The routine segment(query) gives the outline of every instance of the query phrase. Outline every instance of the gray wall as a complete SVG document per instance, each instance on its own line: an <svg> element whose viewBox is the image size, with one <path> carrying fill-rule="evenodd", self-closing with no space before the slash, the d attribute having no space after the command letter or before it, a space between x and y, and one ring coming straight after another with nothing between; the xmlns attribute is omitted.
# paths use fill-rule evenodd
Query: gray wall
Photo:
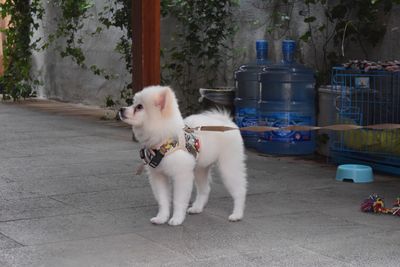
<svg viewBox="0 0 400 267"><path fill-rule="evenodd" d="M278 62L282 59L281 46L282 39L292 39L297 40L307 29L307 25L303 22L304 17L299 15L300 11L305 10L305 5L300 1L296 1L292 11L292 18L289 25L288 30L280 30L275 28L274 32L268 33L267 29L270 27L272 18L270 17L272 12L269 6L265 6L266 1L256 0L243 0L241 3L237 17L240 27L239 31L235 37L234 43L234 47L241 49L242 53L233 63L235 68L241 64L254 60L256 56L255 43L255 39L267 39L269 43L269 57L272 62ZM298 49L297 59L303 63L311 67L320 61L320 54L314 59L314 53L309 45L302 43L297 43ZM323 16L322 10L314 9L311 13L318 18ZM319 47L321 42L317 36L316 42Z"/></svg>
<svg viewBox="0 0 400 267"><path fill-rule="evenodd" d="M100 76L96 76L89 70L81 68L69 58L61 58L56 48L58 44L62 43L62 40L43 52L34 53L33 58L34 74L42 83L38 89L38 97L57 99L65 101L76 102L87 104L104 105L106 96L111 95L117 96L126 83L130 82L131 77L125 69L125 64L124 60L120 54L114 51L115 45L123 32L114 28L106 31L95 37L86 37L84 42L83 49L87 59L87 66L94 64L103 67L110 73L114 74L118 78L111 80L107 80ZM46 10L46 16L43 21L42 25L36 36L46 36L55 30L54 16L57 16L57 11L52 9L51 5L47 5ZM83 31L83 35L94 32L97 26L97 17L89 18ZM95 0L94 14L102 10L104 0Z"/></svg>
<svg viewBox="0 0 400 267"><path fill-rule="evenodd" d="M41 53L35 53L33 57L34 73L42 82L38 96L88 104L102 105L107 95L119 96L119 92L130 80L130 76L125 69L125 64L120 54L114 51L115 44L123 32L116 29L112 29L95 38L86 38L84 50L87 57L88 65L95 64L106 67L111 73L116 74L119 78L108 81L101 77L93 75L90 70L83 70L68 58L61 59L53 48ZM287 38L297 39L307 29L299 12L305 8L300 1L294 6L290 30L286 32L278 31L271 35L266 30L270 22L272 12L267 8L263 8L261 0L242 0L240 8L235 16L240 23L240 28L231 45L237 52L235 57L227 62L223 67L225 71L219 82L221 86L233 85L232 76L233 72L239 65L255 60L255 39L268 38L270 45L269 57L273 62L279 61L281 57L280 44L282 39ZM400 7L395 7L388 18L388 31L382 43L376 47L370 49L371 59L396 59L400 50L400 16L399 18ZM303 63L312 67L321 64L321 54L315 55L312 47L306 44L300 44L298 51L298 59ZM167 47L174 43L171 39L176 23L172 18L163 18L161 22L161 47ZM36 35L45 35L53 31L55 27L51 16L46 16L43 25ZM347 58L356 58L361 56L357 47L349 47L346 51ZM97 26L97 18L91 18L84 31L89 32L93 31ZM101 10L105 0L96 0L94 9ZM321 10L312 10L313 14L320 18L323 14ZM56 11L48 8L48 15L57 16ZM315 41L320 48L322 43L321 37L317 37Z"/></svg>
<svg viewBox="0 0 400 267"><path fill-rule="evenodd" d="M387 60L400 59L400 6L394 6L391 12L388 17L387 31L384 38L380 44L376 47L371 49L371 59L376 60Z"/></svg>

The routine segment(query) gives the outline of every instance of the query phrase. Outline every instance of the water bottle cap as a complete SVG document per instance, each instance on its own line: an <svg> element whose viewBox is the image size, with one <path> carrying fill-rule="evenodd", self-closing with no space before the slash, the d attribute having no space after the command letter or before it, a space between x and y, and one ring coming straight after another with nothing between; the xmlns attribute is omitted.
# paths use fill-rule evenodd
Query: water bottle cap
<svg viewBox="0 0 400 267"><path fill-rule="evenodd" d="M296 47L296 42L293 40L283 40L282 43L282 51L285 52L294 52L294 51Z"/></svg>
<svg viewBox="0 0 400 267"><path fill-rule="evenodd" d="M261 40L256 40L256 50L267 50L268 48L268 44L267 40L259 39Z"/></svg>

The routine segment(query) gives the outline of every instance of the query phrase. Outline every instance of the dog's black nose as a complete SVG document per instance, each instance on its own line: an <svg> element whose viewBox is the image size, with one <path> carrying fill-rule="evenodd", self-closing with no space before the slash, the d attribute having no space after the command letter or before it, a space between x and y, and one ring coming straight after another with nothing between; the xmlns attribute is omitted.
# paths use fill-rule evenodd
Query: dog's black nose
<svg viewBox="0 0 400 267"><path fill-rule="evenodd" d="M124 113L124 112L126 108L122 107L123 108L120 108L119 112L119 116L122 120L123 119L125 118Z"/></svg>

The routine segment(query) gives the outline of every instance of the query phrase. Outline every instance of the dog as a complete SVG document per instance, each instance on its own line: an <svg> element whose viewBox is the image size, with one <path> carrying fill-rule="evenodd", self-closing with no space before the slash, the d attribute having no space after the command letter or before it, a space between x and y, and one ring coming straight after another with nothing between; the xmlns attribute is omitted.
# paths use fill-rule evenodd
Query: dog
<svg viewBox="0 0 400 267"><path fill-rule="evenodd" d="M210 189L210 169L215 163L218 167L224 184L234 201L233 211L229 217L229 221L238 221L242 219L244 213L247 185L247 178L243 140L239 130L232 130L223 132L199 131L186 131L201 126L224 126L238 128L232 121L229 114L224 111L215 110L189 116L183 120L175 94L171 88L166 86L149 86L134 95L132 106L121 108L119 115L122 121L131 125L135 137L142 146L141 156L147 164L145 168L148 174L152 190L159 207L157 215L149 220L154 224L163 224L167 222L173 226L182 224L187 213L192 214L197 214L202 212L208 200ZM192 206L188 208L194 182L196 186L196 196ZM173 214L170 219L171 201L172 196ZM170 180L172 182L173 194L171 194Z"/></svg>

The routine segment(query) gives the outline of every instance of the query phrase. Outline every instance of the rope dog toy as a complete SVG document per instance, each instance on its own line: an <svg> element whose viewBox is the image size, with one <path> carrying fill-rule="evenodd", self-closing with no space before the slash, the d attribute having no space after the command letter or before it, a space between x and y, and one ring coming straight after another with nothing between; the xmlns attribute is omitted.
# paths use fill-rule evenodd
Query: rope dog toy
<svg viewBox="0 0 400 267"><path fill-rule="evenodd" d="M387 208L385 207L383 198L379 197L375 192L374 194L372 194L366 199L361 203L361 211L366 212L381 214L391 214L395 216L400 216L400 195L393 204L393 208Z"/></svg>

